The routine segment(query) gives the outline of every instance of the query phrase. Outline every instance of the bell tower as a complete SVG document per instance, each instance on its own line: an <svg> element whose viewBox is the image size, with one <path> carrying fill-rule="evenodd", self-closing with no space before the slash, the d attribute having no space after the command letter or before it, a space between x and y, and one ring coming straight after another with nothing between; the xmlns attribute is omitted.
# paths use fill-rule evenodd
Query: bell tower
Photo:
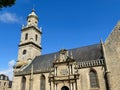
<svg viewBox="0 0 120 90"><path fill-rule="evenodd" d="M37 56L41 55L41 48L42 50L41 43L41 35L42 33L41 28L38 28L38 21L39 21L38 17L35 12L35 10L31 10L33 11L28 15L27 20L27 24L26 26L22 26L21 35L21 37L19 45L18 56L18 60L16 66L17 67L19 68L20 67L30 62Z"/></svg>

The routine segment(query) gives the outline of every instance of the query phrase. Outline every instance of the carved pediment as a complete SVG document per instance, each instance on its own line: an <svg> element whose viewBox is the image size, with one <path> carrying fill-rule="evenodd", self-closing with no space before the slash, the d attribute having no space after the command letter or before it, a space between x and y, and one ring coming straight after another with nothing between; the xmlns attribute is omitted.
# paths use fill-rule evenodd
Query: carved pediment
<svg viewBox="0 0 120 90"><path fill-rule="evenodd" d="M55 53L54 59L55 63L58 63L70 61L74 60L73 57L72 52L69 52L69 51L65 49L61 49L58 54L57 56Z"/></svg>

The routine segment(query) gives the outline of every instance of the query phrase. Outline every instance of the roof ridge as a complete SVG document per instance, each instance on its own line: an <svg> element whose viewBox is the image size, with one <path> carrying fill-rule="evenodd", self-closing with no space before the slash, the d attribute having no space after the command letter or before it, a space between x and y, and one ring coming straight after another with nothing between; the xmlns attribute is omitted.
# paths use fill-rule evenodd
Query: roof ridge
<svg viewBox="0 0 120 90"><path fill-rule="evenodd" d="M97 44L93 44L84 46L73 48L68 49L66 50L70 51L74 49L76 49L80 48L78 49L88 47L95 45L100 45L100 43L95 43ZM56 53L58 53L58 51L50 53L48 53L40 55L41 56L35 56L38 57L48 55Z"/></svg>
<svg viewBox="0 0 120 90"><path fill-rule="evenodd" d="M98 43L94 44L93 44L85 46L81 46L81 47L68 49L69 50L77 49L80 48L78 49L89 47L96 45L101 45Z"/></svg>

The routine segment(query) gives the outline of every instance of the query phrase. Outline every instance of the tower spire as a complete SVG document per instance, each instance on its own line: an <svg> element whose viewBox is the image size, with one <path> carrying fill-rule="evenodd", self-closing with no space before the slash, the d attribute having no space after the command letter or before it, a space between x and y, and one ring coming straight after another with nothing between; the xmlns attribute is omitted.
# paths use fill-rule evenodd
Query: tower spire
<svg viewBox="0 0 120 90"><path fill-rule="evenodd" d="M27 19L27 26L38 26L38 22L39 20L34 8L33 8L31 12L28 16Z"/></svg>
<svg viewBox="0 0 120 90"><path fill-rule="evenodd" d="M35 12L35 10L33 6L32 12Z"/></svg>

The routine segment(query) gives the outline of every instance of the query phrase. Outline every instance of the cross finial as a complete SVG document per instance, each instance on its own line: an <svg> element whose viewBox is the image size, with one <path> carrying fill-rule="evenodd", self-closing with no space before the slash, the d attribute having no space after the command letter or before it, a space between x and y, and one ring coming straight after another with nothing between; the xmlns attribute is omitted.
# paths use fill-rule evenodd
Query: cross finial
<svg viewBox="0 0 120 90"><path fill-rule="evenodd" d="M32 11L36 11L35 10L34 7L35 9L35 4L33 4L33 8Z"/></svg>
<svg viewBox="0 0 120 90"><path fill-rule="evenodd" d="M33 7L32 12L35 12L35 9Z"/></svg>

